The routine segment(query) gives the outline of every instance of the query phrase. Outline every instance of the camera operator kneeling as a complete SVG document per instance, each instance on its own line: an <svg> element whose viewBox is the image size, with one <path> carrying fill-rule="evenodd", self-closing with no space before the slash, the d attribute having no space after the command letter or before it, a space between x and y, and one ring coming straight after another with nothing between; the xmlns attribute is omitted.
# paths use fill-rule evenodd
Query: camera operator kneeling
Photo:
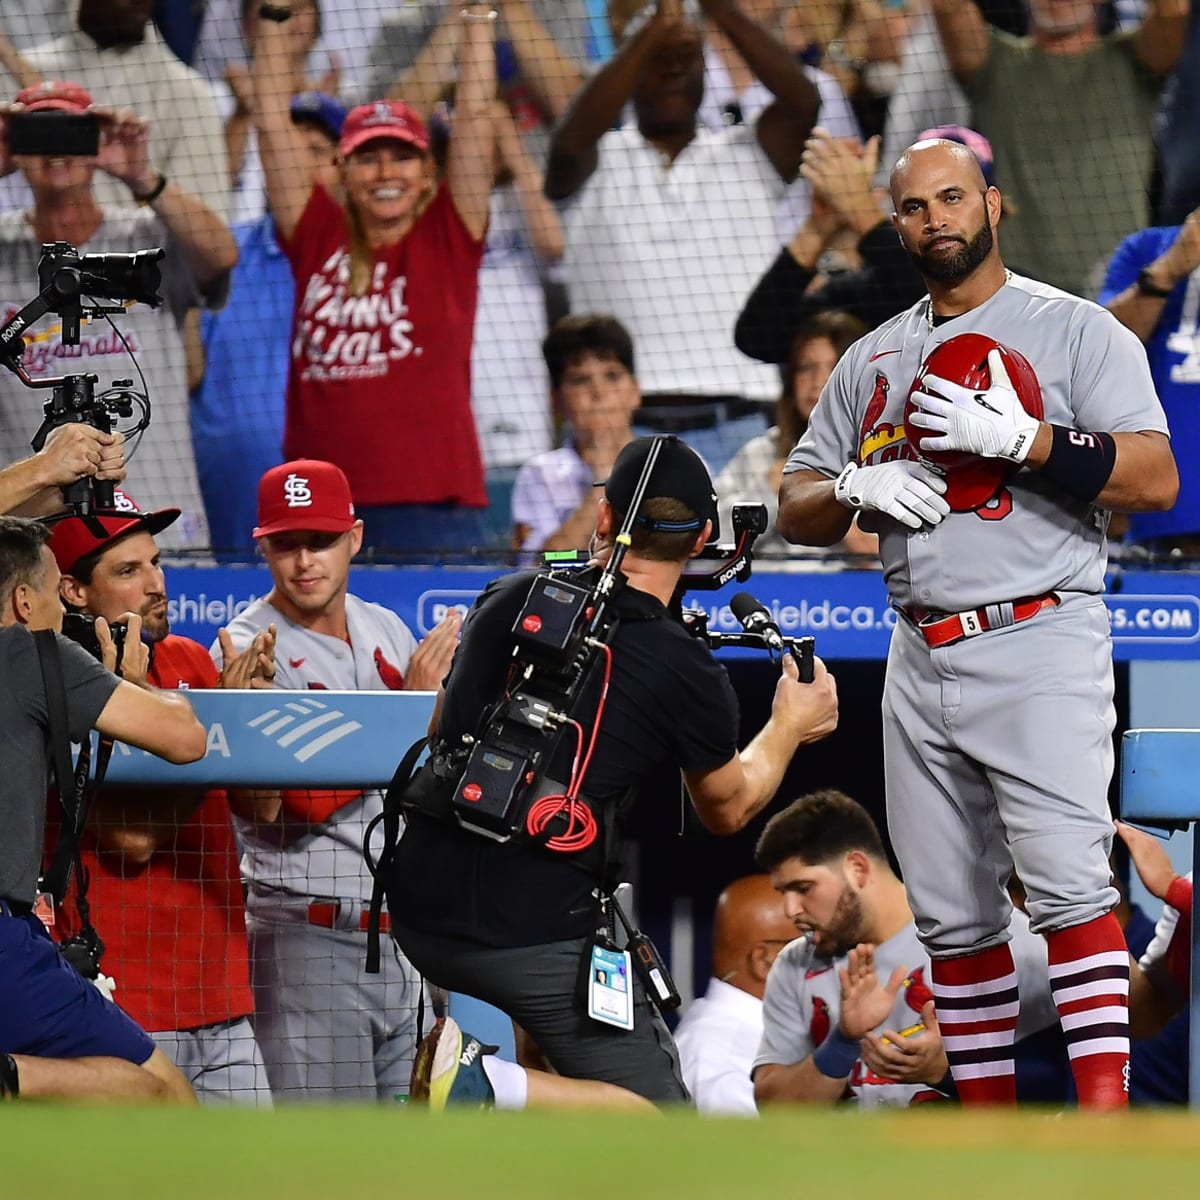
<svg viewBox="0 0 1200 1200"><path fill-rule="evenodd" d="M0 745L0 830L0 1095L84 1098L160 1098L194 1104L189 1084L132 1020L64 961L35 910L45 831L49 705L33 631L61 631L63 611L59 596L59 569L48 547L49 529L36 522L5 516L0 517L0 671L5 682L0 692L0 723L6 734ZM177 763L196 761L205 754L205 730L182 695L142 688L121 680L78 646L60 636L55 639L65 685L66 718L72 740L82 743L92 729ZM106 624L96 623L105 663L116 658ZM140 617L131 618L129 637L140 637Z"/></svg>
<svg viewBox="0 0 1200 1200"><path fill-rule="evenodd" d="M677 438L664 438L639 507L633 500L655 438L630 442L617 459L600 504L593 563L576 578L580 587L592 587L611 555L625 512L636 511L614 604L618 616L603 696L598 677L571 714L580 732L565 738L567 761L588 746L581 795L601 829L591 846L605 850L599 874L561 853L515 838L503 844L425 812L412 811L385 877L392 933L406 955L432 982L495 1004L528 1031L559 1075L615 1083L658 1103L688 1100L672 1038L637 979L621 968L620 952L598 957L598 928L612 922L595 890L613 887L611 866L619 859L619 814L631 792L664 766L679 768L700 820L714 833L730 834L744 827L772 798L797 747L830 734L837 723L837 697L832 678L818 659L813 683L801 684L791 656L785 656L769 721L745 749L737 751L738 707L729 679L704 643L689 634L668 610L688 560L702 551L715 525L718 505L708 473L699 457ZM523 571L490 584L471 611L430 727L434 755L479 731L481 714L504 693L512 662L512 632L535 574ZM633 991L623 1028L587 1012L599 989L610 995ZM459 790L468 801L479 788L470 783Z"/></svg>

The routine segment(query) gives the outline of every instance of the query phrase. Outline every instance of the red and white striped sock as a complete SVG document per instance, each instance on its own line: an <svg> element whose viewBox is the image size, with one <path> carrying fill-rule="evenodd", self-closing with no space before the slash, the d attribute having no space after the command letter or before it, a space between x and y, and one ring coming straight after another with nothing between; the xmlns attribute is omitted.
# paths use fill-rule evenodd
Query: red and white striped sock
<svg viewBox="0 0 1200 1200"><path fill-rule="evenodd" d="M1118 920L1110 913L1084 924L1047 932L1051 990L1066 1038L1080 1108L1116 1109L1128 1107L1129 1075L1128 998L1129 988L1129 956Z"/></svg>
<svg viewBox="0 0 1200 1200"><path fill-rule="evenodd" d="M1016 1105L1016 1094L1013 1049L1019 1004L1017 977L1010 947L1006 944L956 959L933 959L931 977L942 1038L960 1100L966 1105Z"/></svg>

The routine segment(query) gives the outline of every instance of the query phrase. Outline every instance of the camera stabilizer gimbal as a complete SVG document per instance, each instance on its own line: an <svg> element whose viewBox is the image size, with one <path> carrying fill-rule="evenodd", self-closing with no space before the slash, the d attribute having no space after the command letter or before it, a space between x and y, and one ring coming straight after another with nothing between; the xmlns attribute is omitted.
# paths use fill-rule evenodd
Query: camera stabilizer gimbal
<svg viewBox="0 0 1200 1200"><path fill-rule="evenodd" d="M162 280L157 263L165 256L161 247L128 253L82 255L68 242L43 243L38 266L39 294L10 318L0 330L0 361L29 388L53 390L43 407L44 419L30 445L40 451L52 430L69 423L85 423L105 433L112 432L117 417L131 417L136 402L144 415L136 428L141 431L149 422L149 401L145 394L132 390L132 380L115 380L112 388L96 396L97 375L70 374L48 379L31 379L22 362L25 349L24 333L50 311L61 316L61 340L64 345L79 345L81 319L123 312L125 304L105 305L95 300L134 301L157 307L163 302L157 292ZM114 507L113 483L83 479L62 489L68 508L82 517Z"/></svg>

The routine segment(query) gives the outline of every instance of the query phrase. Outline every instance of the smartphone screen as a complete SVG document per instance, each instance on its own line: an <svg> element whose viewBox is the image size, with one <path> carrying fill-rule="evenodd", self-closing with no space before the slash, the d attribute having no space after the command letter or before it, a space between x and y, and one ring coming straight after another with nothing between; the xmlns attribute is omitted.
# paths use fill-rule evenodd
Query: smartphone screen
<svg viewBox="0 0 1200 1200"><path fill-rule="evenodd" d="M7 117L8 150L11 155L32 155L50 157L66 157L70 156L95 157L99 150L99 120L93 113L73 113L56 110L46 110L29 113L14 113Z"/></svg>

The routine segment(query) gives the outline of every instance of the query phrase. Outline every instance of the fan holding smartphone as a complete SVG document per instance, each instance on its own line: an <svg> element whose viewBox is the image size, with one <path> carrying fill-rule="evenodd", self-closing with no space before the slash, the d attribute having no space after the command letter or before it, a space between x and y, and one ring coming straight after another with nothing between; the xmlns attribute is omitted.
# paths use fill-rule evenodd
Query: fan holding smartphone
<svg viewBox="0 0 1200 1200"><path fill-rule="evenodd" d="M3 126L3 144L6 158L29 174L23 159L93 159L93 164L128 185L137 203L145 205L166 189L167 178L150 166L148 152L148 124L130 111L93 105L91 94L75 83L46 82L22 90L12 105L0 110Z"/></svg>
<svg viewBox="0 0 1200 1200"><path fill-rule="evenodd" d="M98 116L93 112L75 113L51 108L10 113L7 120L9 154L14 155L72 156L93 157L99 155L100 129Z"/></svg>
<svg viewBox="0 0 1200 1200"><path fill-rule="evenodd" d="M6 363L37 388L52 388L59 379L96 382L96 401L105 387L129 397L133 378L144 371L144 388L153 400L153 422L142 436L132 471L138 489L152 504L184 509L174 546L203 545L208 540L190 440L186 364L181 324L189 308L222 302L226 276L236 260L236 244L222 220L204 202L152 165L150 123L132 109L95 106L88 91L72 82L48 82L21 90L11 106L0 106L0 169L15 167L25 176L34 200L27 210L0 211L0 325L6 333ZM35 399L14 376L0 371L0 463L23 456L38 420ZM157 302L150 278L160 257L165 311L123 306L126 301ZM97 184L104 175L120 182L126 200L101 203ZM25 304L39 289L44 299L53 276L55 302L30 313ZM59 271L78 281L68 304L57 291ZM37 319L50 311L62 317L55 326ZM80 314L102 318L80 327ZM164 250L129 254L160 245ZM69 413L83 412L73 401Z"/></svg>

